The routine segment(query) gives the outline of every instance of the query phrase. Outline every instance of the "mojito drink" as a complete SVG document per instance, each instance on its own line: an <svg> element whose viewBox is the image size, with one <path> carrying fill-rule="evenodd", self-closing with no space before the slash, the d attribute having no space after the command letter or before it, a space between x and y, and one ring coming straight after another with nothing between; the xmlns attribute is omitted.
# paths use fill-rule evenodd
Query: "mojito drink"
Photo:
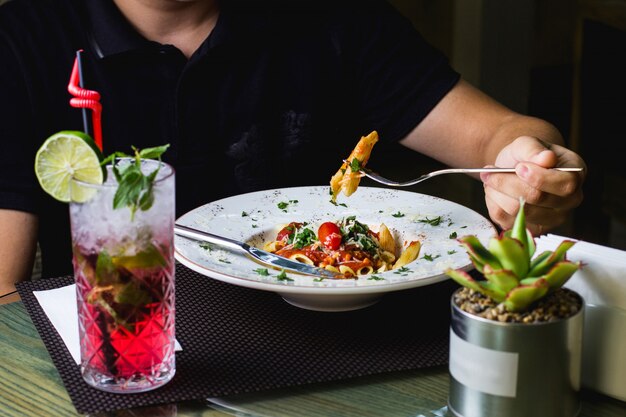
<svg viewBox="0 0 626 417"><path fill-rule="evenodd" d="M74 269L77 292L81 349L81 371L85 380L94 387L110 392L141 392L156 388L171 380L175 371L174 340L174 259L173 255L174 195L174 173L170 166L154 160L141 160L141 170L146 176L158 169L151 187L139 194L137 201L148 199L150 204L139 207L131 205L114 208L114 201L121 199L119 189L125 187L109 169L106 182L98 186L74 181L72 185L72 201L70 205ZM120 161L118 166L123 167L125 163L134 163L131 159Z"/></svg>

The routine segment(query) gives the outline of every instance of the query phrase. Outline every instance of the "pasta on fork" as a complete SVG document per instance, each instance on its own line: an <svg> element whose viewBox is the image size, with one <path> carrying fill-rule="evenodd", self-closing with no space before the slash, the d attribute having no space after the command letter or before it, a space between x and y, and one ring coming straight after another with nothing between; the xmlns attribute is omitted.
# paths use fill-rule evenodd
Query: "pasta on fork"
<svg viewBox="0 0 626 417"><path fill-rule="evenodd" d="M331 191L331 201L336 202L337 195L342 192L348 197L355 192L363 175L359 170L365 166L369 159L374 145L378 140L378 133L374 131L368 135L362 137L340 168L332 177L330 181Z"/></svg>

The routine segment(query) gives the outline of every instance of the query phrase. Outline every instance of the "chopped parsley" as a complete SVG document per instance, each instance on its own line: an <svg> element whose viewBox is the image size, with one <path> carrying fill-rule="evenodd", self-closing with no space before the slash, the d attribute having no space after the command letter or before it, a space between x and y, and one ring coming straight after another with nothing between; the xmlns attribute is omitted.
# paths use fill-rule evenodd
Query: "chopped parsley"
<svg viewBox="0 0 626 417"><path fill-rule="evenodd" d="M304 247L312 244L318 240L316 235L314 231L307 227L306 228L306 223L300 228L294 228L291 226L287 226L295 230L288 235L287 244L293 244L295 248L300 249Z"/></svg>
<svg viewBox="0 0 626 417"><path fill-rule="evenodd" d="M212 245L206 242L202 242L200 243L199 244L200 248L205 249L203 250L211 251L213 249Z"/></svg>
<svg viewBox="0 0 626 417"><path fill-rule="evenodd" d="M360 162L357 158L353 158L351 162L350 163L350 168L352 172L358 172L361 170L362 166L361 161Z"/></svg>
<svg viewBox="0 0 626 417"><path fill-rule="evenodd" d="M437 226L441 223L443 219L442 216L440 216L430 219L427 216L425 219L421 219L417 221L419 222L428 224L432 226Z"/></svg>
<svg viewBox="0 0 626 417"><path fill-rule="evenodd" d="M456 239L457 237L457 232L452 232L449 236L450 239Z"/></svg>
<svg viewBox="0 0 626 417"><path fill-rule="evenodd" d="M454 250L450 250L446 252L448 253L447 254L451 255L456 253L458 251Z"/></svg>
<svg viewBox="0 0 626 417"><path fill-rule="evenodd" d="M392 272L395 274L399 274L403 276L407 276L411 271L412 273L411 269L410 269L405 266L403 266L398 269Z"/></svg>
<svg viewBox="0 0 626 417"><path fill-rule="evenodd" d="M367 279L369 280L373 280L377 281L384 280L384 278L374 275L371 276Z"/></svg>
<svg viewBox="0 0 626 417"><path fill-rule="evenodd" d="M422 258L428 261L432 261L431 262L440 257L442 255L434 255L434 256L430 254L425 254Z"/></svg>
<svg viewBox="0 0 626 417"><path fill-rule="evenodd" d="M265 276L269 276L269 272L267 268L259 268L252 271L258 274L258 275Z"/></svg>
<svg viewBox="0 0 626 417"><path fill-rule="evenodd" d="M242 210L241 217L246 217L250 215L246 212L244 211L243 211Z"/></svg>
<svg viewBox="0 0 626 417"><path fill-rule="evenodd" d="M347 208L348 206L344 203L336 203L335 201L331 200L329 200L329 202L336 206L342 206Z"/></svg>
<svg viewBox="0 0 626 417"><path fill-rule="evenodd" d="M284 270L280 270L282 271L275 277L280 281L293 281L293 279L289 278Z"/></svg>
<svg viewBox="0 0 626 417"><path fill-rule="evenodd" d="M225 259L221 258L219 259L218 260L218 261L223 263L230 264L231 264L231 262Z"/></svg>
<svg viewBox="0 0 626 417"><path fill-rule="evenodd" d="M400 212L399 210L397 213L392 214L393 217L400 218L405 216L405 214Z"/></svg>
<svg viewBox="0 0 626 417"><path fill-rule="evenodd" d="M343 220L340 228L343 236L343 240L348 244L353 244L374 255L378 254L379 248L379 244L374 239L370 232L369 227L356 220L356 216L349 216Z"/></svg>
<svg viewBox="0 0 626 417"><path fill-rule="evenodd" d="M299 200L297 200L293 199L295 200L289 200L286 202L282 201L282 202L277 203L277 207L284 212L287 212L287 208L289 205L290 204L295 204L299 202Z"/></svg>

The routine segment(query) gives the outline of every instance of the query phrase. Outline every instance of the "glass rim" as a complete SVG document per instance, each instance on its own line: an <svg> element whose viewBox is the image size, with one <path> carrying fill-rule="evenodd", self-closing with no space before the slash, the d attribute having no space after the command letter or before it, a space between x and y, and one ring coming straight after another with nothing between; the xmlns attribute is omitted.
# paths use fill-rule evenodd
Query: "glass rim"
<svg viewBox="0 0 626 417"><path fill-rule="evenodd" d="M143 159L142 157L141 161L150 163L159 164L163 167L169 168L169 172L168 172L162 177L155 179L154 186L156 186L175 175L175 170L172 165L162 161L154 159ZM72 177L70 179L70 183L75 183L82 187L86 187L100 189L115 188L119 186L119 184L117 181L109 183L105 182L106 183L97 184L88 182ZM136 159L132 157L121 157L115 159L117 165L117 161L131 160L133 161ZM112 164L107 164L104 168L112 166Z"/></svg>

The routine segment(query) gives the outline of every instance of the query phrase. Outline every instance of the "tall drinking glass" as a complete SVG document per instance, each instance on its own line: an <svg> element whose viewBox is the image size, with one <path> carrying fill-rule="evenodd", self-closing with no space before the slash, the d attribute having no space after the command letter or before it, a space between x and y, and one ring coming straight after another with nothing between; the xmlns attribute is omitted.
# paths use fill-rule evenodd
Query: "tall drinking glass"
<svg viewBox="0 0 626 417"><path fill-rule="evenodd" d="M174 257L173 230L175 214L175 196L174 171L169 165L155 160L142 160L142 172L146 175L159 168L152 190L153 202L145 211L127 207L113 208L114 197L120 187L109 165L107 179L102 185L93 185L73 180L71 186L72 200L70 206L74 275L76 283L81 351L81 373L88 384L103 391L128 393L148 391L167 383L175 374L174 344L175 340ZM134 159L121 159L117 166L133 163Z"/></svg>

